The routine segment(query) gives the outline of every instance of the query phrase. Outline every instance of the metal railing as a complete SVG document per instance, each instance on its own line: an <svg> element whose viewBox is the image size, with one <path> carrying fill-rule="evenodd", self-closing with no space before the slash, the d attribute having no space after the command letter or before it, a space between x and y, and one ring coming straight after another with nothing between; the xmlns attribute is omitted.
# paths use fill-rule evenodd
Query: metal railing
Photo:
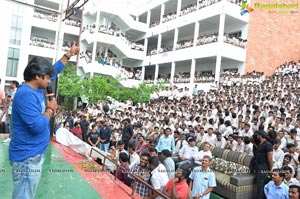
<svg viewBox="0 0 300 199"><path fill-rule="evenodd" d="M98 157L101 159L103 159L102 164L103 162L103 166L102 170L105 171L106 171L105 165L106 161L110 161L112 163L116 166L116 170L119 168L126 170L126 169L118 164L115 160L108 157L103 153L101 153L93 148L92 147L90 153L91 157L93 152L97 153L97 155L94 157ZM137 181L148 187L151 190L159 194L159 196L160 196L166 199L170 199L170 197L161 191L156 190L154 187L144 181L140 176L133 173L131 174L129 174L133 177L134 181ZM121 188L124 191L131 197L133 198L134 193L135 191L135 187L133 187L131 193L128 193L125 189ZM116 182L117 176L117 172L115 172L114 177L114 182ZM97 156L98 155L102 156L101 157Z"/></svg>

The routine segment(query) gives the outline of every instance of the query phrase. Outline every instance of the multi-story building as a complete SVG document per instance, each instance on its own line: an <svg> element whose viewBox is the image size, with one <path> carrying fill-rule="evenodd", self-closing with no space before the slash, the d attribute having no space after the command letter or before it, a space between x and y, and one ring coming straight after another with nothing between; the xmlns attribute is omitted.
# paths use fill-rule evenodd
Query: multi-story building
<svg viewBox="0 0 300 199"><path fill-rule="evenodd" d="M127 76L136 76L140 79L155 82L163 79L172 84L183 85L218 81L221 73L229 70L243 73L246 59L246 47L249 15L240 16L240 6L226 0L175 0L151 1L138 9L126 10L116 1L107 2L99 0L90 0L83 9L80 42L82 52L78 67L80 74L93 74L97 73L114 75L121 66L129 69Z"/></svg>
<svg viewBox="0 0 300 199"><path fill-rule="evenodd" d="M9 82L12 80L23 81L23 72L27 64L32 58L34 56L39 56L47 58L51 63L55 63L68 49L72 41L78 42L78 37L80 30L80 13L76 16L72 16L69 20L62 21L66 15L60 15L67 5L67 1L53 0L28 0L24 1L20 0L17 1L4 1L1 3L2 7L2 11L0 14L2 21L2 27L0 42L1 46L0 61L0 66L1 70L0 77L2 81L0 86L1 90L5 88L7 95L10 92L8 88ZM76 58L73 58L69 61L76 62Z"/></svg>
<svg viewBox="0 0 300 199"><path fill-rule="evenodd" d="M137 0L89 0L80 13L63 22L64 14L60 15L66 8L68 0L12 0L2 2L3 11L0 15L3 20L2 31L0 41L2 47L0 55L1 79L0 89L5 87L12 80L22 81L24 68L30 59L34 56L42 56L47 58L53 63L61 57L72 41L79 41L81 51L77 68L79 75L90 76L97 73L109 75L116 77L132 77L120 83L127 86L137 85L142 79L148 82L158 82L163 79L170 83L182 87L196 83L206 86L206 82L218 81L221 73L229 70L241 73L256 70L272 74L274 68L284 61L299 60L299 40L295 39L299 37L299 26L294 25L297 18L296 11L283 15L282 13L255 8L255 12L241 15L241 8L236 0L147 0L143 1ZM15 3L15 1L26 2L22 4ZM255 1L249 3L254 7ZM70 4L75 0L69 0ZM78 22L82 19L82 25ZM73 58L74 63L77 58Z"/></svg>

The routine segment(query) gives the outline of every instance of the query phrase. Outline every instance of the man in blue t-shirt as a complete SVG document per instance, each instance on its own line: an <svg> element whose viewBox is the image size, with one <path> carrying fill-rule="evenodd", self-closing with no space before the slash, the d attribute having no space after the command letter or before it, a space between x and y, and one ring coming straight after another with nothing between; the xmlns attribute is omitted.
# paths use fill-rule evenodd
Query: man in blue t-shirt
<svg viewBox="0 0 300 199"><path fill-rule="evenodd" d="M44 154L49 143L50 137L50 121L57 107L57 103L55 99L45 101L44 96L44 91L50 83L63 70L64 66L68 61L70 57L78 54L79 50L75 43L74 43L69 51L57 62L53 65L45 59L40 57L34 57L28 64L25 69L23 74L25 82L19 86L13 100L12 109L12 135L9 150L9 157L12 166L13 186L14 186L12 196L13 199L22 198L29 199L33 199L41 176L41 172L44 159Z"/></svg>

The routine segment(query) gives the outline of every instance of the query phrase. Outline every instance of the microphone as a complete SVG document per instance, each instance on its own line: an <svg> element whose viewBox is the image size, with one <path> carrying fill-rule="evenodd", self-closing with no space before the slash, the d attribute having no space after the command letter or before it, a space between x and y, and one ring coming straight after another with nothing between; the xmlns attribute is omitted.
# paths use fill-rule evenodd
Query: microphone
<svg viewBox="0 0 300 199"><path fill-rule="evenodd" d="M52 101L53 99L54 94L53 91L52 86L48 85L50 86L47 86L47 95L45 96L47 96L49 101Z"/></svg>

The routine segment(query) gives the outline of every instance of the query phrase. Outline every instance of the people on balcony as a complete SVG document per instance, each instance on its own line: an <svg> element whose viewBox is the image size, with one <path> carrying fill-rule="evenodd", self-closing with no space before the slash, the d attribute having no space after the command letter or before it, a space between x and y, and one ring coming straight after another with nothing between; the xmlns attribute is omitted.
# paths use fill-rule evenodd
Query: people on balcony
<svg viewBox="0 0 300 199"><path fill-rule="evenodd" d="M82 33L86 31L87 30L92 34L96 32L97 31L100 33L107 34L109 35L118 37L122 39L131 49L140 51L144 51L144 45L136 42L131 39L126 35L122 33L118 27L112 27L108 28L107 26L103 25L98 25L98 28L95 23L91 25L87 25L82 28Z"/></svg>
<svg viewBox="0 0 300 199"><path fill-rule="evenodd" d="M56 14L50 13L46 13L48 12L38 10L34 10L34 12L33 16L40 19L45 19L53 22L57 22L58 20L58 15ZM79 19L75 19L69 18L65 20L65 24L68 25L78 27L80 27L80 21Z"/></svg>
<svg viewBox="0 0 300 199"><path fill-rule="evenodd" d="M170 13L163 15L162 23L163 23L176 19L177 14L175 13L177 12L172 12L174 13Z"/></svg>
<svg viewBox="0 0 300 199"><path fill-rule="evenodd" d="M181 9L179 16L183 16L193 12L197 10L197 5L195 4L191 4Z"/></svg>
<svg viewBox="0 0 300 199"><path fill-rule="evenodd" d="M33 16L40 19L46 19L50 21L55 22L59 19L58 18L57 14L49 13L43 11L35 10L34 9L34 13Z"/></svg>
<svg viewBox="0 0 300 199"><path fill-rule="evenodd" d="M231 44L238 47L245 48L246 48L247 40L243 40L245 39L230 36L228 33L225 33L223 39L224 42L227 43Z"/></svg>
<svg viewBox="0 0 300 199"><path fill-rule="evenodd" d="M208 34L200 36L197 40L196 46L197 45L198 47L198 45L202 45L210 43L217 42L218 40L218 33L211 33L213 34Z"/></svg>
<svg viewBox="0 0 300 199"><path fill-rule="evenodd" d="M31 39L30 44L30 45L46 48L55 49L55 47L54 42L46 41L48 40L38 39Z"/></svg>

